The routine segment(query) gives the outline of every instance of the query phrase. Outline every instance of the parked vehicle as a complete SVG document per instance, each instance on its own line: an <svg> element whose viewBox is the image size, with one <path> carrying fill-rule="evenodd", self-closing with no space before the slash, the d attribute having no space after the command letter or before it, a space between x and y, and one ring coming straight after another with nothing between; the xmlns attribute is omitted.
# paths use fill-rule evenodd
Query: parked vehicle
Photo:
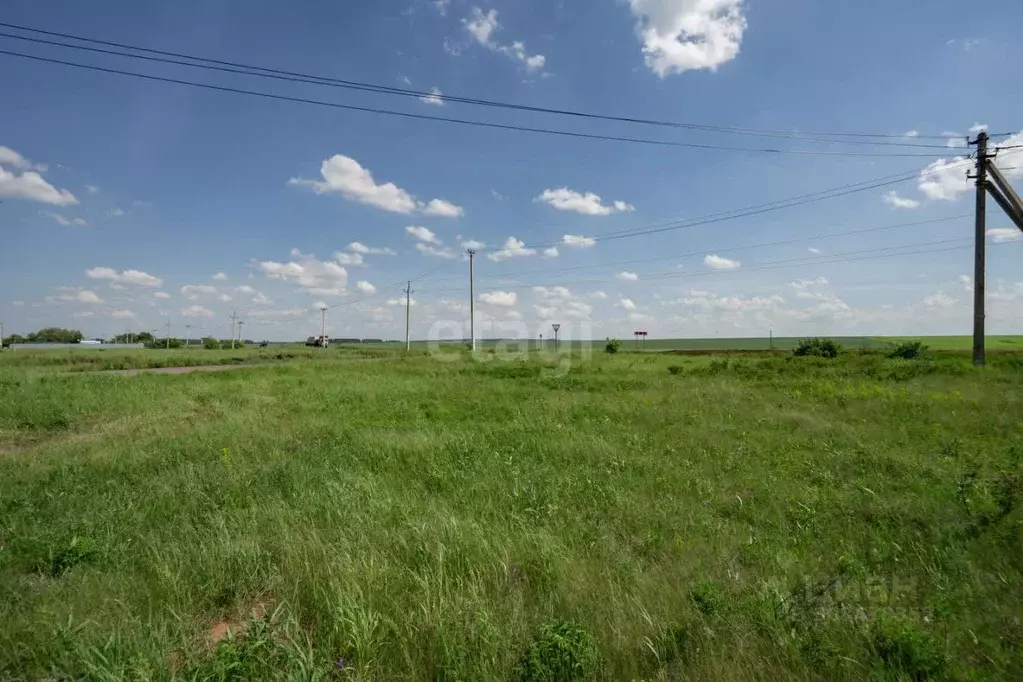
<svg viewBox="0 0 1023 682"><path fill-rule="evenodd" d="M309 336L306 342L306 346L327 348L329 345L329 337L325 335L320 335L316 336Z"/></svg>

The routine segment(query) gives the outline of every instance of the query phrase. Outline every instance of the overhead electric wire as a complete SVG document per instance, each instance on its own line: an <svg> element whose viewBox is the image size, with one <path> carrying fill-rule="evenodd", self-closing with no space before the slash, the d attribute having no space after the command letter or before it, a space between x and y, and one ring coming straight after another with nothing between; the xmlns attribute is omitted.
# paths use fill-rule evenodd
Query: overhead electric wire
<svg viewBox="0 0 1023 682"><path fill-rule="evenodd" d="M430 92L343 79L216 59L98 39L4 22L0 22L0 27L31 33L162 56L245 70L233 72L251 75L279 76L303 82L406 97L435 98L443 101L571 117L722 133L801 139L823 138L819 140L851 144L891 144L916 147L929 146L906 142L890 143L861 140L857 142L854 138L904 139L945 139L946 135L918 135L908 136L904 134L852 132L808 132L774 129L764 129L660 120L637 117L618 116L574 110L544 107ZM141 55L131 55L9 34L2 34L12 38L73 48L139 58L146 58ZM1014 133L990 133L990 136L1010 135ZM159 60L190 66L202 65ZM828 139L836 137L853 138L849 140Z"/></svg>
<svg viewBox="0 0 1023 682"><path fill-rule="evenodd" d="M169 83L234 94L239 94L275 100L412 119L458 124L486 128L526 132L574 138L626 142L637 144L708 150L774 154L784 154L814 156L908 158L941 158L944 154L860 152L794 149L738 147L600 134L497 123L422 114L333 102L179 79L57 59L0 49L0 54L18 58L158 82Z"/></svg>

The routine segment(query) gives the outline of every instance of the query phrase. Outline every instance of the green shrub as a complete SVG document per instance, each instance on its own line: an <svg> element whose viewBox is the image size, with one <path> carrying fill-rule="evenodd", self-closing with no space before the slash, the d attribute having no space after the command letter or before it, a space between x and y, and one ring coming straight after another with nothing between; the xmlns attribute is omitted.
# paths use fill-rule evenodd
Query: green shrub
<svg viewBox="0 0 1023 682"><path fill-rule="evenodd" d="M587 679L593 676L597 667L599 655L595 638L586 630L571 622L561 621L542 626L535 636L524 657L520 669L520 681L525 682L566 682Z"/></svg>
<svg viewBox="0 0 1023 682"><path fill-rule="evenodd" d="M926 633L920 631L913 623L902 621L883 621L877 627L874 639L874 647L887 670L904 674L909 680L925 680L937 678L942 672L946 664L946 659L940 643Z"/></svg>
<svg viewBox="0 0 1023 682"><path fill-rule="evenodd" d="M221 350L221 344L219 340L212 338L203 338L203 348L209 350Z"/></svg>
<svg viewBox="0 0 1023 682"><path fill-rule="evenodd" d="M621 345L621 341L616 338L607 338L605 348L605 352L609 354L616 354L620 349Z"/></svg>
<svg viewBox="0 0 1023 682"><path fill-rule="evenodd" d="M832 339L822 338L809 338L801 341L793 351L793 355L798 356L810 356L830 358L836 358L840 354L842 349L840 345Z"/></svg>
<svg viewBox="0 0 1023 682"><path fill-rule="evenodd" d="M920 341L908 341L897 344L887 352L887 358L915 359L921 357L929 348Z"/></svg>
<svg viewBox="0 0 1023 682"><path fill-rule="evenodd" d="M681 366L676 365L672 365L668 367L669 373L674 376L680 374L683 369Z"/></svg>

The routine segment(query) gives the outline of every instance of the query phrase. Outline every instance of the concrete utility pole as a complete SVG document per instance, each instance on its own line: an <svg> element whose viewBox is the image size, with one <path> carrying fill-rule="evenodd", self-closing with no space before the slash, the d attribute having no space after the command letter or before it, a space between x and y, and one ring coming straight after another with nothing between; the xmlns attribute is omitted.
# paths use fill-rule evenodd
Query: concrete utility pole
<svg viewBox="0 0 1023 682"><path fill-rule="evenodd" d="M166 349L170 349L170 334L171 324L169 319L166 324L166 336L165 334Z"/></svg>
<svg viewBox="0 0 1023 682"><path fill-rule="evenodd" d="M238 317L236 311L233 311L231 318L231 349L234 350L235 348L235 324Z"/></svg>
<svg viewBox="0 0 1023 682"><path fill-rule="evenodd" d="M407 286L404 292L405 294L405 301L406 313L405 317L406 327L405 342L406 340L406 353L409 353L410 349L410 308L411 302L410 297L413 292L411 289L411 281L407 281Z"/></svg>
<svg viewBox="0 0 1023 682"><path fill-rule="evenodd" d="M476 339L474 329L474 262L475 250L471 249L467 249L469 257L470 291L470 325L471 349L474 353L476 349Z"/></svg>
<svg viewBox="0 0 1023 682"><path fill-rule="evenodd" d="M238 325L238 340L240 344L243 339L242 330L242 328L243 324L244 326L244 321L239 320Z"/></svg>
<svg viewBox="0 0 1023 682"><path fill-rule="evenodd" d="M325 330L325 316L327 309L326 305L320 308L321 314L321 332L320 343L322 347L326 348L325 337L326 337Z"/></svg>
<svg viewBox="0 0 1023 682"><path fill-rule="evenodd" d="M186 335L186 340L185 344L186 350L190 343L190 331L191 325L185 325Z"/></svg>
<svg viewBox="0 0 1023 682"><path fill-rule="evenodd" d="M985 363L985 298L986 220L987 164L987 152L988 134L982 130L973 143L977 146L976 174L975 243L974 298L973 345L973 364L982 367Z"/></svg>

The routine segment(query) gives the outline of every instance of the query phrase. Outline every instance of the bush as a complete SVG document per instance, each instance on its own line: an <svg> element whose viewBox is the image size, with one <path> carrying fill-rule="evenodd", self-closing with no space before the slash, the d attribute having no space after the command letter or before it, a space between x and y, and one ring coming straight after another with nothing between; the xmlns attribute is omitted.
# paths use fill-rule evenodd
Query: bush
<svg viewBox="0 0 1023 682"><path fill-rule="evenodd" d="M620 349L621 345L621 341L615 338L608 338L606 341L605 352L609 354L616 354Z"/></svg>
<svg viewBox="0 0 1023 682"><path fill-rule="evenodd" d="M674 376L680 374L683 369L681 366L676 365L672 365L668 367L669 373Z"/></svg>
<svg viewBox="0 0 1023 682"><path fill-rule="evenodd" d="M598 662L598 651L595 638L586 630L571 622L560 621L542 626L535 636L524 657L520 669L520 678L523 682L546 681L568 681L588 679L595 673Z"/></svg>
<svg viewBox="0 0 1023 682"><path fill-rule="evenodd" d="M920 341L907 341L895 345L887 354L887 358L915 359L921 357L929 348Z"/></svg>
<svg viewBox="0 0 1023 682"><path fill-rule="evenodd" d="M209 350L221 350L221 344L219 340L212 338L203 338L203 348Z"/></svg>
<svg viewBox="0 0 1023 682"><path fill-rule="evenodd" d="M809 338L801 341L793 351L793 355L798 356L810 356L830 358L836 358L840 354L842 349L840 345L832 339L820 338Z"/></svg>

